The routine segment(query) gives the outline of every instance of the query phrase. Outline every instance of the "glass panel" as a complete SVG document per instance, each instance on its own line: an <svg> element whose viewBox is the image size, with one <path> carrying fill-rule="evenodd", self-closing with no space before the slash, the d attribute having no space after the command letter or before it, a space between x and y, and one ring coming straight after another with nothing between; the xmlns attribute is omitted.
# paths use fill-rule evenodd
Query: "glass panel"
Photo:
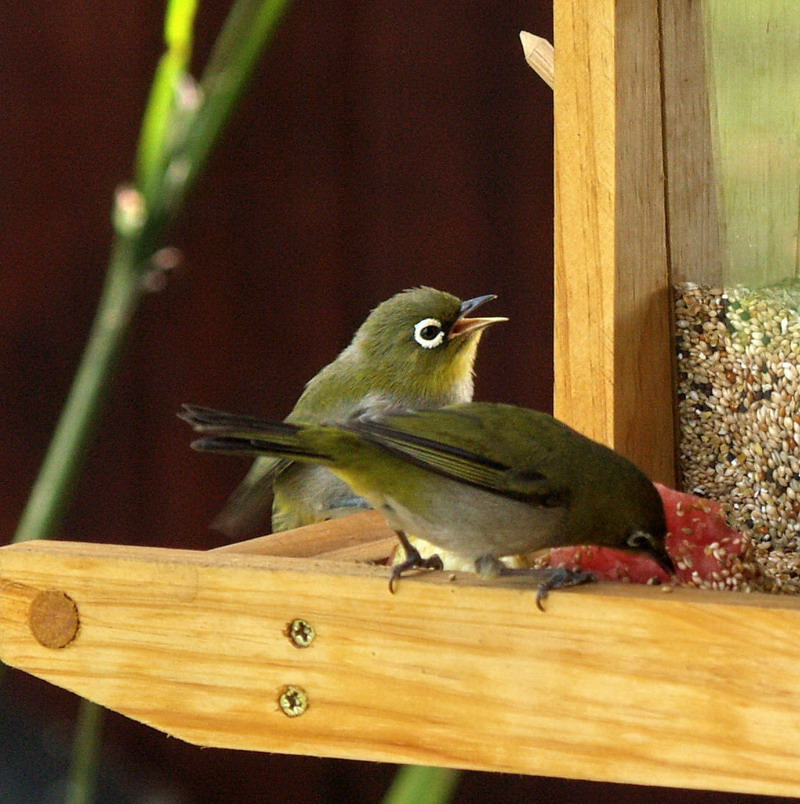
<svg viewBox="0 0 800 804"><path fill-rule="evenodd" d="M798 276L798 225L800 221L800 5L794 0L706 0L706 34L709 89L715 150L715 167L725 255L724 280L727 285L744 284L755 288Z"/></svg>
<svg viewBox="0 0 800 804"><path fill-rule="evenodd" d="M697 265L696 282L679 282L675 288L680 470L684 488L728 504L732 525L755 536L758 561L781 588L797 588L800 575L800 295L798 229L800 222L800 5L794 0L706 0L704 7L708 100L719 225L722 275ZM683 266L684 277L692 278L691 266Z"/></svg>

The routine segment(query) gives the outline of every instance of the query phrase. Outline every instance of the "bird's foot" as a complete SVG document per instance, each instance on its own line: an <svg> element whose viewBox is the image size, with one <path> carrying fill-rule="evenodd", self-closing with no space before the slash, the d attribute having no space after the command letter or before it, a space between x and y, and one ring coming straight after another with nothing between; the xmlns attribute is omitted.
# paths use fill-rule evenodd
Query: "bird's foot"
<svg viewBox="0 0 800 804"><path fill-rule="evenodd" d="M417 569L428 569L436 571L443 571L443 563L440 557L435 554L424 559L419 552L409 541L405 534L401 531L396 531L397 535L401 543L406 557L404 561L393 566L389 584L389 590L394 595L396 582L406 570Z"/></svg>
<svg viewBox="0 0 800 804"><path fill-rule="evenodd" d="M545 612L543 603L551 590L569 587L597 581L594 573L577 569L570 569L563 567L557 568L546 568L540 571L549 574L537 587L536 606L540 611Z"/></svg>
<svg viewBox="0 0 800 804"><path fill-rule="evenodd" d="M591 572L563 567L553 568L536 568L516 569L507 567L498 559L493 556L484 556L476 560L475 564L476 572L485 577L506 577L510 576L525 577L537 582L536 606L540 611L544 611L544 601L552 590L565 588L595 581L597 577Z"/></svg>

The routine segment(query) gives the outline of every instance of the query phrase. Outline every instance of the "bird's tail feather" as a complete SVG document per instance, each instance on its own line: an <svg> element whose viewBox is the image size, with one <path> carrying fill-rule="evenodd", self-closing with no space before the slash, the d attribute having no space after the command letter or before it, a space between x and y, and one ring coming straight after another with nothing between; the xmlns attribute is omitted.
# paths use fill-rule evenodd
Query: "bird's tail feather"
<svg viewBox="0 0 800 804"><path fill-rule="evenodd" d="M183 412L177 415L189 423L196 431L206 433L219 432L243 434L250 432L255 433L273 432L276 428L281 431L286 423L274 421L260 417L238 414L190 404L183 404Z"/></svg>
<svg viewBox="0 0 800 804"><path fill-rule="evenodd" d="M325 462L326 457L303 443L302 434L304 427L285 422L240 415L191 405L184 405L184 412L178 415L193 426L203 437L192 442L191 447L200 451L257 456L262 455L278 456L298 460L306 459L315 462Z"/></svg>
<svg viewBox="0 0 800 804"><path fill-rule="evenodd" d="M191 448L200 451L257 456L264 455L285 456L294 460L300 460L306 458L316 462L322 462L326 460L325 456L313 450L306 448L295 440L287 440L276 434L273 438L253 438L248 435L240 436L214 436L202 438L191 442Z"/></svg>

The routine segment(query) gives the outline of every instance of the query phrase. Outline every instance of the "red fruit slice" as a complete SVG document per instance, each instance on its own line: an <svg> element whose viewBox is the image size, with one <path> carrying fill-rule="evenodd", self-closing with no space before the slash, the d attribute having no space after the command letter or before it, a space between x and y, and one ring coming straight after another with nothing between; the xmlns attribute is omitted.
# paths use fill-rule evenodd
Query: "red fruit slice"
<svg viewBox="0 0 800 804"><path fill-rule="evenodd" d="M666 550L676 563L677 571L673 579L653 560L643 555L604 547L588 546L553 548L547 561L548 566L578 567L594 572L600 580L645 583L676 581L681 584L736 588L735 565L742 563L736 559L744 554L746 545L744 536L728 526L719 503L681 492L656 484L664 505L668 531Z"/></svg>

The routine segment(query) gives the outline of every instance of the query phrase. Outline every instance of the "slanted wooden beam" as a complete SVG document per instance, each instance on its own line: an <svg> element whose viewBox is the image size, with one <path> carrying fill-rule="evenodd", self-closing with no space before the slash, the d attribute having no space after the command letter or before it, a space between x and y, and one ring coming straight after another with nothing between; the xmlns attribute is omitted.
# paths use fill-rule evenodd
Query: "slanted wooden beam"
<svg viewBox="0 0 800 804"><path fill-rule="evenodd" d="M533 34L525 31L520 31L520 38L525 58L528 64L545 82L552 89L554 85L554 54L552 44L542 37Z"/></svg>

